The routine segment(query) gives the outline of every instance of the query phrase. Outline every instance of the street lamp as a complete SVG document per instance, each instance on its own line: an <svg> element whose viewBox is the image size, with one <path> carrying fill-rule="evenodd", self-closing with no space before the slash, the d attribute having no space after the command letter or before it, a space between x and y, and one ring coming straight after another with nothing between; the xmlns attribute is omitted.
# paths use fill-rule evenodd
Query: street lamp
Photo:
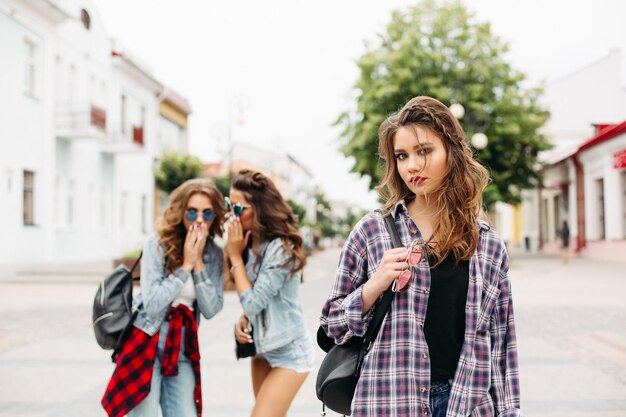
<svg viewBox="0 0 626 417"><path fill-rule="evenodd" d="M461 104L457 103L453 103L449 108L450 111L457 120L460 120L465 114L465 110L463 106Z"/></svg>
<svg viewBox="0 0 626 417"><path fill-rule="evenodd" d="M483 149L487 146L488 142L488 138L484 133L478 132L471 136L470 143L477 149Z"/></svg>
<svg viewBox="0 0 626 417"><path fill-rule="evenodd" d="M488 138L485 134L481 132L477 132L470 137L470 143L474 148L479 149L483 149L487 146L488 142ZM457 120L460 120L465 115L465 111L464 106L458 103L453 103L449 108L450 111Z"/></svg>

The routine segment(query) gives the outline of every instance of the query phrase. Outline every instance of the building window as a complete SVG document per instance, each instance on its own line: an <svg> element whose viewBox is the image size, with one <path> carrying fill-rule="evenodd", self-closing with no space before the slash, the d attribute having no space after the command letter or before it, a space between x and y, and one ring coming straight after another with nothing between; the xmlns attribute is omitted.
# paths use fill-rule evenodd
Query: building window
<svg viewBox="0 0 626 417"><path fill-rule="evenodd" d="M548 198L543 198L542 201L542 230L541 230L544 241L549 239L549 223L548 225L549 219L549 209Z"/></svg>
<svg viewBox="0 0 626 417"><path fill-rule="evenodd" d="M560 195L555 196L554 199L553 216L554 214L554 227L552 230L556 231L555 232L555 236L558 236L562 221L561 220L561 207L562 195L558 194Z"/></svg>
<svg viewBox="0 0 626 417"><path fill-rule="evenodd" d="M604 194L604 183L603 178L596 180L597 209L598 231L598 237L601 241L605 239L605 217Z"/></svg>
<svg viewBox="0 0 626 417"><path fill-rule="evenodd" d="M34 225L34 172L30 171L23 171L23 219L24 225Z"/></svg>
<svg viewBox="0 0 626 417"><path fill-rule="evenodd" d="M82 9L80 14L81 20L85 29L88 30L90 29L91 21L89 13L84 9Z"/></svg>
<svg viewBox="0 0 626 417"><path fill-rule="evenodd" d="M35 97L36 91L36 75L37 70L36 65L36 45L32 42L25 39L24 42L24 93L33 97Z"/></svg>

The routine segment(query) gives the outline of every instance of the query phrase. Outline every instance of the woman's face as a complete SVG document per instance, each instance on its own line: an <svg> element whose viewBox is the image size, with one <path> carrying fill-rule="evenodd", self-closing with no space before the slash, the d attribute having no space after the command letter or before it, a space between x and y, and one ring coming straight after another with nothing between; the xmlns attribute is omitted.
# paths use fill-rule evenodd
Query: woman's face
<svg viewBox="0 0 626 417"><path fill-rule="evenodd" d="M419 125L401 127L395 134L393 140L393 150L399 174L410 190L418 196L426 196L440 186L446 173L447 167L447 152L442 139L430 129Z"/></svg>
<svg viewBox="0 0 626 417"><path fill-rule="evenodd" d="M195 193L188 199L183 218L183 223L187 231L193 223L199 224L206 223L209 230L215 218L215 213L210 199L205 193Z"/></svg>
<svg viewBox="0 0 626 417"><path fill-rule="evenodd" d="M229 194L230 194L229 198L233 206L240 204L242 210L239 218L241 222L243 231L252 230L253 226L254 214L254 208L250 204L242 192L234 188L231 188Z"/></svg>

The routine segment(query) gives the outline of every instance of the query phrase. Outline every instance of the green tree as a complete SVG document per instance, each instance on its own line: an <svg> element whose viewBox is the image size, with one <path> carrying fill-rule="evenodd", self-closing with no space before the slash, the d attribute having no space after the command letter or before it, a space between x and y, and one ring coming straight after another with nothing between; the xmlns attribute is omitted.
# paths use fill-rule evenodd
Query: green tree
<svg viewBox="0 0 626 417"><path fill-rule="evenodd" d="M221 177L217 177L213 179L216 185L216 186L219 190L224 196L229 196L230 192L230 185L232 178L232 174L231 174Z"/></svg>
<svg viewBox="0 0 626 417"><path fill-rule="evenodd" d="M403 11L394 11L385 33L380 34L376 43L366 44L366 51L357 62L361 74L354 87L358 91L356 109L341 114L335 123L343 127L341 149L344 155L354 158L353 172L369 177L371 189L381 181L382 164L377 155L377 131L380 124L388 115L399 110L411 97L428 94L448 105L459 102L465 109L465 116L460 120L467 137L483 132L488 138L487 148L475 150L477 158L490 170L493 181L484 193L485 204L489 206L496 201L515 203L520 201L519 190L533 187L541 178L535 168L538 152L550 148L545 138L536 131L547 119L548 113L538 104L541 88L522 88L526 76L511 66L506 59L508 45L492 33L489 23L480 22L458 1L426 0Z"/></svg>
<svg viewBox="0 0 626 417"><path fill-rule="evenodd" d="M345 216L341 218L337 219L337 226L339 234L344 238L347 238L358 220L362 218L368 211L361 209L348 209Z"/></svg>
<svg viewBox="0 0 626 417"><path fill-rule="evenodd" d="M330 203L323 192L318 188L316 191L316 216L317 222L315 226L319 229L322 237L331 237L336 235L337 233L334 220L332 216L332 212Z"/></svg>
<svg viewBox="0 0 626 417"><path fill-rule="evenodd" d="M292 209L298 220L298 226L300 227L304 226L305 222L306 210L303 206L294 201L290 199L285 200L287 203Z"/></svg>
<svg viewBox="0 0 626 417"><path fill-rule="evenodd" d="M155 181L158 188L163 191L169 194L186 180L199 177L203 171L203 166L199 159L193 156L172 153L164 155L155 173Z"/></svg>

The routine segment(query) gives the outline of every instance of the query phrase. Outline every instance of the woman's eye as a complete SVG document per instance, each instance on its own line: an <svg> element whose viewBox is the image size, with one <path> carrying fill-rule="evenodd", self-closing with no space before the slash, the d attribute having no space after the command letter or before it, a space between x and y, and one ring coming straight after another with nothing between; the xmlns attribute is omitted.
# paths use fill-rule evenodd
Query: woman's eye
<svg viewBox="0 0 626 417"><path fill-rule="evenodd" d="M427 155L431 153L432 151L432 149L430 148L423 148L418 151L419 156L420 155Z"/></svg>
<svg viewBox="0 0 626 417"><path fill-rule="evenodd" d="M406 159L406 154L396 154L395 157L398 160L402 160Z"/></svg>

